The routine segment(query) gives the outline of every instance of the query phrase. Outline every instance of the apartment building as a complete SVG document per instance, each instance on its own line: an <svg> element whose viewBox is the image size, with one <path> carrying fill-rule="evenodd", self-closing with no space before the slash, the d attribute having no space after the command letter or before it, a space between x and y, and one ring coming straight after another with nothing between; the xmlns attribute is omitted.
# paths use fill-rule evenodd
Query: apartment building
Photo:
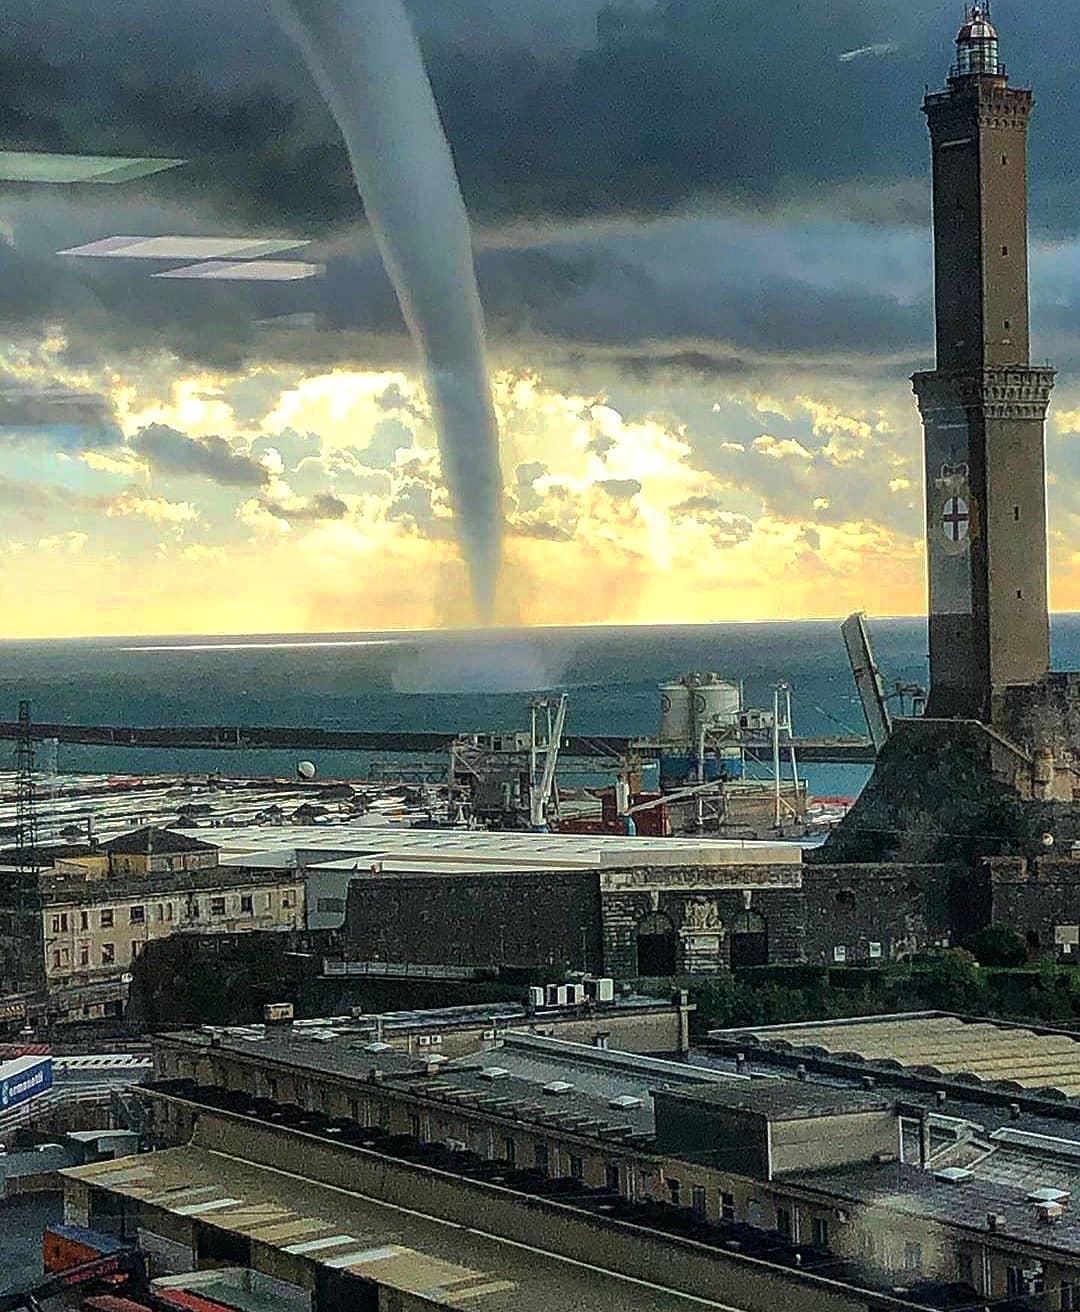
<svg viewBox="0 0 1080 1312"><path fill-rule="evenodd" d="M180 1145L216 1118L271 1128L265 1164L288 1170L305 1158L314 1139L436 1167L441 1173L497 1181L500 1189L559 1200L607 1220L619 1219L731 1253L842 1284L870 1307L885 1296L915 1307L958 1306L956 1300L1068 1312L1080 1306L1080 1224L1068 1205L1080 1186L1080 1116L1050 1100L1022 1108L1006 1089L965 1103L962 1086L948 1094L890 1089L870 1077L822 1078L755 1065L742 1054L668 1061L535 1035L508 1035L497 1047L450 1061L412 1056L401 1046L355 1034L341 1022L313 1035L277 1029L170 1035L156 1041L156 1081L146 1092L162 1142ZM824 1306L793 1295L790 1306Z"/></svg>
<svg viewBox="0 0 1080 1312"><path fill-rule="evenodd" d="M23 889L21 915L33 947L33 960L24 944L24 970L29 972L46 1014L55 1019L79 1019L123 1014L132 966L148 942L182 932L211 934L302 929L305 922L304 882L293 869L251 870L219 865L217 847L168 830L147 827L122 835L84 854L57 859L52 867L38 872L32 889Z"/></svg>

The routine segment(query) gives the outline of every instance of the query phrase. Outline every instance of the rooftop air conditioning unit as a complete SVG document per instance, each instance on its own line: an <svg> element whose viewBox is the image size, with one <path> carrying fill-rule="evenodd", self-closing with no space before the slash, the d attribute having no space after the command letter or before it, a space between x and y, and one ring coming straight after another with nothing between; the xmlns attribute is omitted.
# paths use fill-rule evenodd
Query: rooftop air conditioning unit
<svg viewBox="0 0 1080 1312"><path fill-rule="evenodd" d="M418 1038L418 1045L422 1047L426 1047L430 1046L431 1040L430 1036L426 1035L420 1035Z"/></svg>
<svg viewBox="0 0 1080 1312"><path fill-rule="evenodd" d="M638 1097L630 1095L619 1095L610 1099L608 1104L610 1108L622 1110L627 1110L639 1107L643 1105L643 1100Z"/></svg>
<svg viewBox="0 0 1080 1312"><path fill-rule="evenodd" d="M479 1079L490 1081L500 1080L509 1078L510 1074L509 1070L505 1068L494 1066L490 1066L479 1070L477 1074Z"/></svg>
<svg viewBox="0 0 1080 1312"><path fill-rule="evenodd" d="M549 1095L558 1096L566 1095L574 1090L574 1084L560 1080L555 1080L544 1085L544 1092Z"/></svg>

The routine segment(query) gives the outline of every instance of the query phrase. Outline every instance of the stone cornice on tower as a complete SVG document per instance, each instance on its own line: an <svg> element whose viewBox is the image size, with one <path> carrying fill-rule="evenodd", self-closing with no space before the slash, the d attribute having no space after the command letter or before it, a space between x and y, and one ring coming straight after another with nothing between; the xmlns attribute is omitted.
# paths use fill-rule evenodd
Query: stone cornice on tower
<svg viewBox="0 0 1080 1312"><path fill-rule="evenodd" d="M986 418L1045 420L1056 373L1052 367L1011 366L978 370L939 370L916 373L911 380L924 419L959 408Z"/></svg>
<svg viewBox="0 0 1080 1312"><path fill-rule="evenodd" d="M928 119L932 137L936 142L942 134L949 134L960 128L971 127L974 121L981 127L1026 130L1035 103L1032 89L1009 87L1001 78L973 77L960 81L948 90L928 94L923 103L923 111Z"/></svg>

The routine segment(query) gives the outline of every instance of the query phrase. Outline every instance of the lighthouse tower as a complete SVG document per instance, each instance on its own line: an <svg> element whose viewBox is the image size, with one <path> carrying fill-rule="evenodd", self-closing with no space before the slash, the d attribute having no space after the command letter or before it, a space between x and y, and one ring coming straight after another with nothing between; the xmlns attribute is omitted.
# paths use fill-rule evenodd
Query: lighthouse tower
<svg viewBox="0 0 1080 1312"><path fill-rule="evenodd" d="M957 55L945 91L928 94L924 103L932 141L937 369L912 378L925 429L927 548L929 580L930 717L994 721L1006 687L1039 682L1049 670L1044 424L1055 372L1048 367L1031 367L1029 347L1026 138L1033 92L1009 86L988 4L971 5L957 38Z"/></svg>

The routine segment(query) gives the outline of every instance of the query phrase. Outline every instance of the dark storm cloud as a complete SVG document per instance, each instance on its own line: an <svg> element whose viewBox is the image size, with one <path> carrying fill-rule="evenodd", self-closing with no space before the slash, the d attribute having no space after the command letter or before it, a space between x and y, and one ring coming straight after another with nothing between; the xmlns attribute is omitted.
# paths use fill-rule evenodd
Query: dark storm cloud
<svg viewBox="0 0 1080 1312"><path fill-rule="evenodd" d="M330 493L317 493L302 504L287 506L281 503L265 499L261 503L266 510L276 518L291 523L308 523L341 520L348 514L348 506L344 501Z"/></svg>
<svg viewBox="0 0 1080 1312"><path fill-rule="evenodd" d="M261 464L246 455L236 452L230 444L220 436L194 437L165 425L153 424L140 430L132 443L132 449L155 470L165 473L204 478L224 486L245 487L265 486L270 480L269 471Z"/></svg>
<svg viewBox="0 0 1080 1312"><path fill-rule="evenodd" d="M122 440L111 402L99 394L56 386L28 386L3 382L0 377L0 446L43 445L60 450L82 450L115 446Z"/></svg>
<svg viewBox="0 0 1080 1312"><path fill-rule="evenodd" d="M870 6L863 0L672 0L602 3L597 0L535 0L509 5L490 0L411 0L472 211L492 218L665 212L695 197L718 196L729 202L815 201L848 183L847 202L886 195L882 184L925 178L927 150L917 103L923 82L941 83L951 58L954 8L937 0ZM0 123L8 146L181 155L192 163L149 184L157 195L197 194L230 215L320 225L357 216L341 142L295 55L272 28L268 7L257 2L104 0L89 10L71 0L0 0L7 59L0 62ZM1069 145L1080 99L1070 45L1057 36L1075 23L1072 0L1013 1L996 11L1007 59L1020 80L1035 76L1041 103L1034 156L1037 213L1042 221L1074 226L1070 197L1080 163ZM844 62L842 56L858 49L874 53Z"/></svg>
<svg viewBox="0 0 1080 1312"><path fill-rule="evenodd" d="M859 372L900 375L926 362L931 339L926 140L917 104L924 80L939 82L950 56L953 17L938 0L868 7L862 0L677 0L612 7L593 0L531 0L511 7L491 0L412 0L473 211L488 218L611 219L609 226L519 224L479 233L479 273L495 362L532 360L586 379L594 365L643 381L744 383L782 367L790 376L832 362ZM192 161L183 168L123 187L0 188L10 241L0 239L0 324L14 338L64 326L67 365L86 368L134 352L167 351L185 362L231 370L253 359L398 368L415 364L392 288L368 240L331 229L362 217L336 131L290 47L278 35L263 3L226 4L224 0L103 0L90 12L73 0L0 0L6 51L0 58L0 139L3 145L178 155ZM128 230L328 235L326 279L280 286L151 282L143 261L59 259L55 250ZM1080 157L1068 147L1079 94L1065 45L1045 37L1073 20L1062 0L1007 1L996 14L1012 68L1036 73L1040 104L1033 134L1034 192L1042 219L1072 225L1070 189ZM1080 362L1080 274L1065 249L1047 279L1033 263L1034 320L1039 343L1066 369ZM728 217L636 222L696 198L721 202ZM329 331L269 333L256 322L312 314ZM424 417L390 389L380 403L406 425ZM843 53L885 44L898 49L841 63Z"/></svg>

